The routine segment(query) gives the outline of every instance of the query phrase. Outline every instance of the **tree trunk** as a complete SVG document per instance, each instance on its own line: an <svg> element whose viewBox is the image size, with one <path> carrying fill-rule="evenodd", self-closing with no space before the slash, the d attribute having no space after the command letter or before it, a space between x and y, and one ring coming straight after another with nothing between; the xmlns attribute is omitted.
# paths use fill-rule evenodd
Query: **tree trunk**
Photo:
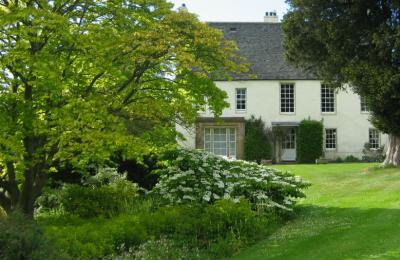
<svg viewBox="0 0 400 260"><path fill-rule="evenodd" d="M390 133L388 140L387 150L386 154L386 158L384 162L384 165L390 165L399 166L400 164L400 136L391 135Z"/></svg>
<svg viewBox="0 0 400 260"><path fill-rule="evenodd" d="M20 202L20 206L24 214L29 218L33 218L34 210L34 205L36 200L41 194L42 189L45 184L47 180L47 175L46 173L49 167L46 161L46 155L38 152L44 145L43 143L44 139L40 137L36 136L37 137L26 138L24 142L26 151L24 158L26 164L24 174L24 180L22 188Z"/></svg>

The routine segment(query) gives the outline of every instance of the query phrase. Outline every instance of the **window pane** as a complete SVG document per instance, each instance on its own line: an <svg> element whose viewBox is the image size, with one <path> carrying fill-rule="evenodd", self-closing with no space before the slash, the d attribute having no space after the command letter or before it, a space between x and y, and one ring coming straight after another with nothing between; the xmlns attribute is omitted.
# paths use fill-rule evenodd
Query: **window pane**
<svg viewBox="0 0 400 260"><path fill-rule="evenodd" d="M204 149L207 151L212 152L217 155L236 157L236 128L205 128L204 131L205 135L204 144Z"/></svg>
<svg viewBox="0 0 400 260"><path fill-rule="evenodd" d="M325 148L328 149L336 149L336 142L337 144L336 135L336 129L325 129Z"/></svg>
<svg viewBox="0 0 400 260"><path fill-rule="evenodd" d="M335 97L334 90L329 87L328 85L324 84L322 84L321 87L321 112L335 112Z"/></svg>
<svg viewBox="0 0 400 260"><path fill-rule="evenodd" d="M246 88L238 88L240 89L236 89L236 109L241 110L245 110L246 108Z"/></svg>
<svg viewBox="0 0 400 260"><path fill-rule="evenodd" d="M280 101L281 107L280 109L282 113L293 113L295 108L294 103L294 84L281 84L281 88Z"/></svg>
<svg viewBox="0 0 400 260"><path fill-rule="evenodd" d="M369 107L367 103L367 101L365 97L360 97L361 112L368 112L370 111Z"/></svg>
<svg viewBox="0 0 400 260"><path fill-rule="evenodd" d="M380 138L379 131L375 129L369 129L369 140L370 148L374 149L378 149L380 145Z"/></svg>

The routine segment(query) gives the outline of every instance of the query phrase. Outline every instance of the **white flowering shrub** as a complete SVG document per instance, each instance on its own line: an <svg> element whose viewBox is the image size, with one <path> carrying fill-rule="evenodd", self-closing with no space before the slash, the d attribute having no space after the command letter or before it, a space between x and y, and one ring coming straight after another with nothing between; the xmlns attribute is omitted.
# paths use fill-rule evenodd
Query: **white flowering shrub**
<svg viewBox="0 0 400 260"><path fill-rule="evenodd" d="M232 161L200 150L192 150L178 149L165 154L165 158L166 167L158 171L160 178L158 183L152 191L153 194L157 194L168 204L197 204L206 203L210 204L221 199L230 199L238 202L242 198L249 200L255 208L260 205L287 210L291 210L294 204L295 198L304 197L303 189L311 184L302 181L300 177L284 172L253 163L236 160Z"/></svg>

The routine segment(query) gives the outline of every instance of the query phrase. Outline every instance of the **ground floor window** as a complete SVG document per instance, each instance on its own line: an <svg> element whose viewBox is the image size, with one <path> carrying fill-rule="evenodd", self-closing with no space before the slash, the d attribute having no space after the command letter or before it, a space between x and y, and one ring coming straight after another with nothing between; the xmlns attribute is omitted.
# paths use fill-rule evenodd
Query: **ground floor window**
<svg viewBox="0 0 400 260"><path fill-rule="evenodd" d="M336 129L325 129L325 148L328 149L336 149L337 147L337 133Z"/></svg>
<svg viewBox="0 0 400 260"><path fill-rule="evenodd" d="M236 157L236 128L204 128L204 149L217 155L232 157Z"/></svg>
<svg viewBox="0 0 400 260"><path fill-rule="evenodd" d="M380 140L379 131L376 129L369 129L369 140L370 148L374 149L378 149L380 146Z"/></svg>

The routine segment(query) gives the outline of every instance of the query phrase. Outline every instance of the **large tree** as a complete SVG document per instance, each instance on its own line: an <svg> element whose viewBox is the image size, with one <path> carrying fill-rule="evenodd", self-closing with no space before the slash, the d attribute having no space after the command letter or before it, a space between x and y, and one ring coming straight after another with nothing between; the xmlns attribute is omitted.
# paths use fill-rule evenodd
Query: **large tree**
<svg viewBox="0 0 400 260"><path fill-rule="evenodd" d="M224 100L226 94L215 86L212 79L225 77L245 70L236 54L237 49L233 43L224 40L222 33L197 20L196 16L184 11L171 11L172 5L164 0L99 0L0 0L0 204L7 212L20 207L27 215L32 216L35 202L40 193L49 173L55 170L54 166L66 163L82 170L88 165L104 163L117 150L131 157L154 147L154 142L163 139L165 133L171 133L171 127L178 121L189 123L196 117L197 108L207 102L210 108L218 115L227 104ZM147 132L137 131L144 125Z"/></svg>
<svg viewBox="0 0 400 260"><path fill-rule="evenodd" d="M371 110L371 121L379 129L389 135L388 149L385 164L400 165L400 2L391 0L287 0L290 9L284 20L283 26L285 34L284 43L288 60L294 64L316 74L321 79L331 83L333 87L340 88L346 84L361 96L366 98Z"/></svg>

